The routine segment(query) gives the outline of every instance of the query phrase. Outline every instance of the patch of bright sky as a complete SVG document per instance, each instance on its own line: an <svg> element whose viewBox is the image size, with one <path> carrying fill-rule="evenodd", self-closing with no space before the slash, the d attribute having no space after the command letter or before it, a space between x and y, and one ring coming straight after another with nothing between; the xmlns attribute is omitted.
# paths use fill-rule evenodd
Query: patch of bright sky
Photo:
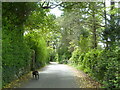
<svg viewBox="0 0 120 90"><path fill-rule="evenodd" d="M104 1L106 2L106 6L109 7L110 5L110 1L108 0Z"/></svg>
<svg viewBox="0 0 120 90"><path fill-rule="evenodd" d="M63 12L64 11L59 10L59 8L57 7L52 9L51 8L50 13L55 15L56 17L60 17ZM108 0L106 0L106 6L109 7L110 5L110 1Z"/></svg>
<svg viewBox="0 0 120 90"><path fill-rule="evenodd" d="M56 17L60 17L63 12L64 11L59 10L59 8L57 7L52 9L51 8L50 13L55 15Z"/></svg>

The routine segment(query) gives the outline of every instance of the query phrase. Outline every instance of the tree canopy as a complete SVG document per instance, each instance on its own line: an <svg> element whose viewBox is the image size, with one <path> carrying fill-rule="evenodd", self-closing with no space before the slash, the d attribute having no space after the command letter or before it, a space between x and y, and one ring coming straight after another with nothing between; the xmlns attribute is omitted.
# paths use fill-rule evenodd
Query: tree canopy
<svg viewBox="0 0 120 90"><path fill-rule="evenodd" d="M51 61L56 61L60 63L70 64L75 66L82 70L88 74L97 81L104 85L105 88L120 88L120 74L119 76L120 70L119 71L120 63L120 34L119 30L120 26L120 15L119 2L110 2L110 6L107 7L105 2L48 2L6 2L2 4L2 36L3 34L2 41L2 62L3 80L2 82L4 86L16 79L29 72L33 69L37 69L47 64ZM50 13L50 9L56 8L54 7L58 7L64 13L60 17L56 17L56 16Z"/></svg>

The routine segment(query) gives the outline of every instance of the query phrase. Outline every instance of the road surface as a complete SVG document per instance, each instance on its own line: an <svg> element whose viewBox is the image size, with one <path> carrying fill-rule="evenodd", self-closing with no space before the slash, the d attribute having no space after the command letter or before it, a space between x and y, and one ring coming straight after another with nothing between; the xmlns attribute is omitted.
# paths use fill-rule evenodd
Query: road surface
<svg viewBox="0 0 120 90"><path fill-rule="evenodd" d="M36 79L30 78L32 79L28 81L30 82L25 83L22 87L23 88L79 88L77 85L76 81L75 80L74 73L69 67L69 66L61 64L59 64L55 62L51 62L51 64L39 70L39 80L34 80Z"/></svg>

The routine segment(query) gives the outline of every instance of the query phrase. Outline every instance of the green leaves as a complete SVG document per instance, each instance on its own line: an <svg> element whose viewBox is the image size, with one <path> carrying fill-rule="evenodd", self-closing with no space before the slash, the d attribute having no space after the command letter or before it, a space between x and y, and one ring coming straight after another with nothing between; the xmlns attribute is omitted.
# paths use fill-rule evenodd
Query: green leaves
<svg viewBox="0 0 120 90"><path fill-rule="evenodd" d="M28 33L25 37L25 39L27 43L27 45L28 45L30 49L35 50L35 60L36 64L35 62L36 68L40 68L38 67L42 66L46 64L47 61L48 63L48 55L47 46L45 41L43 37L42 38L42 34L41 36L40 34L36 32L31 32L33 33Z"/></svg>
<svg viewBox="0 0 120 90"><path fill-rule="evenodd" d="M11 21L9 22L15 25L19 25L18 26L23 24L26 20L29 15L35 8L37 4L36 3L32 3L24 2L25 3L21 2L8 2L4 3L1 4L3 4L2 7L3 10L1 11L3 11L2 16L3 14L3 18L9 17L7 18Z"/></svg>
<svg viewBox="0 0 120 90"><path fill-rule="evenodd" d="M24 38L23 40L22 33L21 34L20 30L15 30L19 28L15 28L11 31L9 30L10 26L9 25L7 29L6 27L8 26L4 26L3 28L3 32L2 47L2 68L3 74L2 72L3 76L3 86L15 79L21 76L21 75L29 71L29 70L28 68L26 72L25 72L23 68L27 66L28 67L29 67L30 59L31 61L30 54L29 52L30 52L29 48L25 45ZM22 71L20 70L23 69ZM21 29L20 27L19 29Z"/></svg>
<svg viewBox="0 0 120 90"><path fill-rule="evenodd" d="M118 9L111 7L111 11L106 14L102 14L107 12L101 9L105 8L103 2L81 2L77 3L73 2L69 2L61 3L62 9L64 12L62 16L56 19L54 15L48 13L50 10L45 10L37 3L21 3L13 2L11 3L3 3L3 20L2 18L3 26L3 52L2 50L3 56L3 86L15 79L21 76L21 75L30 71L32 50L36 51L35 52L35 63L36 69L43 65L49 62L50 59L52 61L57 60L62 63L63 61L65 62L69 60L76 65L80 65L79 67L89 74L105 84L105 87L111 87L119 88L120 78L118 74L120 72L118 66L119 68L120 61L119 63L120 56L119 43L120 45L119 38L120 40L119 34L120 36L119 29L119 21L116 19L119 19ZM97 49L98 42L102 42L106 44L107 49L101 48L102 50ZM104 17L106 17L105 20L106 23L104 25ZM111 14L109 19L107 14ZM91 47L96 48L91 50Z"/></svg>
<svg viewBox="0 0 120 90"><path fill-rule="evenodd" d="M119 54L119 50L117 47L116 49L111 51L101 50L96 50L96 49L86 52L88 53L82 53L82 55L80 51L79 53L79 49L75 49L77 50L72 53L72 57L70 58L71 64L74 64L81 67L79 68L85 71L84 72L88 73L89 74L93 77L98 81L99 81L104 84L105 87L108 88L119 88L120 86L118 85L120 81L120 76L119 74L120 70L117 68L120 68L120 66L119 57L117 57L120 53Z"/></svg>

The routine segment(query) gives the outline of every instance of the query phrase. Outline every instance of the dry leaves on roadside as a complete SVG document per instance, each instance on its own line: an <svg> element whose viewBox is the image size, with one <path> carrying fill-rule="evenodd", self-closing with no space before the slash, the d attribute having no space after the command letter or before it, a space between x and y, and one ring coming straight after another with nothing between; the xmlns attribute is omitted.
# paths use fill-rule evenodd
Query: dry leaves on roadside
<svg viewBox="0 0 120 90"><path fill-rule="evenodd" d="M79 87L82 88L100 88L101 84L97 82L91 78L86 74L82 71L80 70L78 70L74 68L70 67L70 69L73 69L71 70L75 72L74 75L75 73L75 78Z"/></svg>

